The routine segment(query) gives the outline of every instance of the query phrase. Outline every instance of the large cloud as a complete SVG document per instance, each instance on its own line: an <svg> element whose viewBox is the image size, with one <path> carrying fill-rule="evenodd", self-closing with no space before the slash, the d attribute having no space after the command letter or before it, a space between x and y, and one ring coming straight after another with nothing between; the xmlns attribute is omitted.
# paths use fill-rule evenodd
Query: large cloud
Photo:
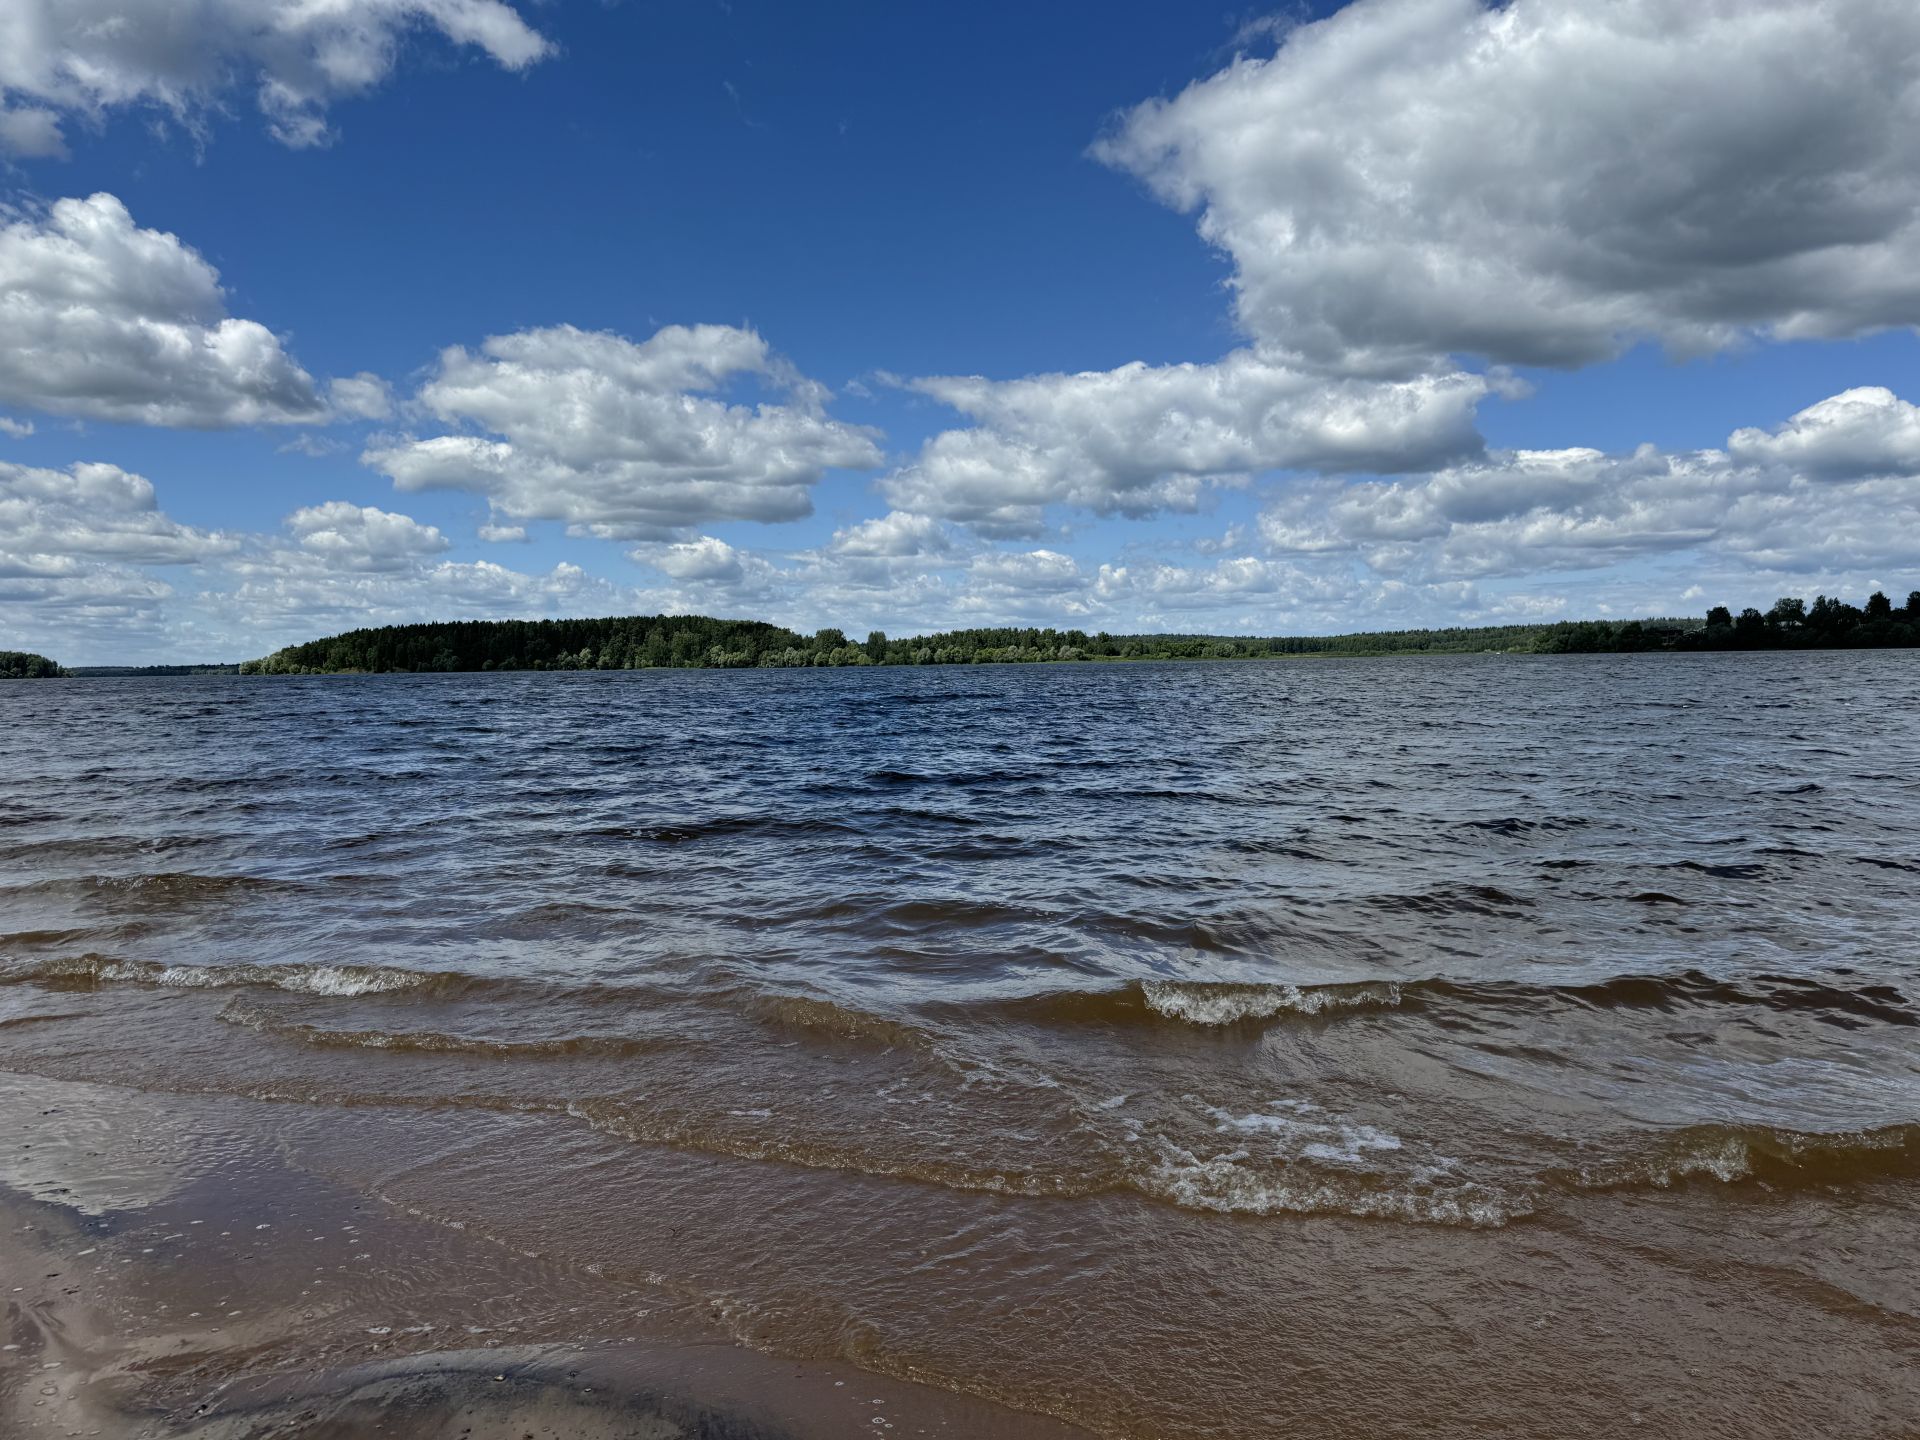
<svg viewBox="0 0 1920 1440"><path fill-rule="evenodd" d="M303 550L328 559L343 568L371 571L403 569L419 558L448 550L451 544L437 527L420 523L407 516L341 501L333 501L295 511L287 520L287 527Z"/></svg>
<svg viewBox="0 0 1920 1440"><path fill-rule="evenodd" d="M1748 428L1734 432L1727 447L1736 459L1753 464L1791 467L1815 479L1850 479L1889 475L1920 476L1920 409L1883 387L1862 387L1849 390L1802 410L1774 432Z"/></svg>
<svg viewBox="0 0 1920 1440"><path fill-rule="evenodd" d="M1291 30L1270 58L1243 58L1171 99L1140 105L1096 149L1102 159L1141 176L1166 203L1199 213L1200 232L1232 259L1238 316L1248 334L1329 367L1389 371L1425 368L1442 354L1475 353L1499 362L1576 365L1603 359L1643 336L1687 353L1720 348L1751 334L1828 338L1920 321L1920 7L1907 0L1605 0L1361 0L1327 19Z"/></svg>
<svg viewBox="0 0 1920 1440"><path fill-rule="evenodd" d="M155 623L172 587L145 568L186 566L237 553L241 537L180 524L159 510L152 485L144 478L109 464L79 463L61 471L0 463L0 629L18 644L52 646L63 658L73 636L145 628Z"/></svg>
<svg viewBox="0 0 1920 1440"><path fill-rule="evenodd" d="M173 565L191 563L233 551L240 542L233 536L182 525L159 510L152 484L143 477L104 463L77 463L61 471L0 462L0 552L13 567L29 568L38 561Z"/></svg>
<svg viewBox="0 0 1920 1440"><path fill-rule="evenodd" d="M228 316L216 269L172 234L138 228L120 200L104 192L87 199L66 199L0 227L0 402L83 418L197 428L317 421L329 416L312 377L289 356L273 333L257 322ZM356 403L366 403L371 376L344 382Z"/></svg>
<svg viewBox="0 0 1920 1440"><path fill-rule="evenodd" d="M1262 515L1262 533L1272 550L1297 556L1355 556L1379 574L1439 581L1596 569L1686 550L1772 571L1830 572L1920 564L1920 411L1881 388L1850 391L1803 410L1775 430L1740 429L1725 448L1673 453L1647 446L1618 456L1589 449L1508 452L1417 479L1343 484L1320 480L1291 487Z"/></svg>
<svg viewBox="0 0 1920 1440"><path fill-rule="evenodd" d="M232 87L250 89L274 136L289 146L310 146L328 139L326 109L333 100L367 91L391 73L403 37L411 30L434 30L455 44L479 49L506 69L521 70L551 52L551 46L502 0L145 0L5 0L0 5L0 152L51 157L67 153L61 125L67 115L96 120L115 107L155 106L194 129Z"/></svg>
<svg viewBox="0 0 1920 1440"><path fill-rule="evenodd" d="M1458 373L1424 375L1401 381L1319 377L1257 349L1241 349L1214 363L1150 367L1136 362L1112 371L1043 375L1010 381L955 377L918 380L912 386L975 418L978 426L938 433L911 464L886 478L882 490L896 506L965 523L989 535L1029 536L1041 533L1045 506L1060 505L1134 516L1196 508L1207 487L1273 468L1392 472L1422 468L1479 451L1473 413L1490 388L1484 377Z"/></svg>
<svg viewBox="0 0 1920 1440"><path fill-rule="evenodd" d="M749 329L667 326L644 342L562 326L490 338L478 354L450 347L418 396L419 404L447 424L470 425L481 431L377 443L362 457L406 490L453 488L484 494L498 513L517 520L556 519L583 533L621 539L667 539L704 522L723 520L787 521L811 513L811 488L829 468L871 468L881 460L873 432L833 420L825 412L826 391L771 354L765 341ZM778 402L730 403L716 392L744 378L781 393Z"/></svg>

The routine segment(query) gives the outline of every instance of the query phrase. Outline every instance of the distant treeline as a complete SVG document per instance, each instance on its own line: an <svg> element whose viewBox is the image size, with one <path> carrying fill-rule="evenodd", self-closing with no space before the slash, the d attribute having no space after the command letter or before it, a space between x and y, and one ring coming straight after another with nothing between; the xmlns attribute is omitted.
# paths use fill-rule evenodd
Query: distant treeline
<svg viewBox="0 0 1920 1440"><path fill-rule="evenodd" d="M1551 626L1534 648L1542 653L1627 652L1654 650L1748 650L1911 647L1920 644L1920 590L1909 593L1904 607L1895 608L1887 595L1876 591L1861 608L1827 596L1817 596L1810 606L1800 598L1782 597L1765 613L1750 607L1735 615L1725 606L1714 606L1703 623L1666 621L1582 621Z"/></svg>
<svg viewBox="0 0 1920 1440"><path fill-rule="evenodd" d="M30 652L0 651L0 679L16 679L59 678L67 673L55 662L44 656Z"/></svg>
<svg viewBox="0 0 1920 1440"><path fill-rule="evenodd" d="M1391 631L1342 635L1256 638L1195 635L1118 635L1048 628L984 628L896 639L876 630L860 642L831 627L807 636L772 624L691 616L425 623L359 630L290 647L237 667L244 674L779 667L1260 658L1295 656L1699 650L1914 645L1920 628L1920 591L1899 611L1878 594L1862 609L1820 597L1810 606L1784 599L1765 615L1749 609L1737 617L1718 606L1705 619L1601 621Z"/></svg>
<svg viewBox="0 0 1920 1440"><path fill-rule="evenodd" d="M135 666L77 666L68 668L68 674L79 677L106 678L133 678L185 676L238 673L242 668L238 663L200 663L194 664Z"/></svg>
<svg viewBox="0 0 1920 1440"><path fill-rule="evenodd" d="M986 628L895 639L875 631L859 642L832 627L807 635L763 622L720 620L694 616L651 616L588 620L451 622L366 629L294 646L241 666L243 674L586 669L787 667L1226 658L1289 655L1384 654L1423 651L1460 653L1491 649L1531 649L1542 626L1460 628L1343 636L1258 639L1163 634L1126 636L1049 628Z"/></svg>

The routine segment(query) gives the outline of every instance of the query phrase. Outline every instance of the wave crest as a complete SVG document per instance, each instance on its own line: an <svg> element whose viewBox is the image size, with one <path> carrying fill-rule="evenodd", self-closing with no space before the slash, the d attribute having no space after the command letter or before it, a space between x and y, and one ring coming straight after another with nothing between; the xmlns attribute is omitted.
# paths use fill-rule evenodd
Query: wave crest
<svg viewBox="0 0 1920 1440"><path fill-rule="evenodd" d="M1398 1007L1402 999L1399 986L1388 982L1351 985L1238 984L1150 980L1141 983L1140 992L1146 1007L1159 1016L1205 1026L1223 1026L1292 1014L1311 1017L1344 1010L1362 1010Z"/></svg>
<svg viewBox="0 0 1920 1440"><path fill-rule="evenodd" d="M382 1050L409 1053L466 1055L495 1059L536 1059L587 1056L626 1058L659 1049L658 1043L627 1036L590 1034L526 1040L509 1040L428 1030L336 1029L294 1019L268 1006L254 1005L242 999L231 1002L219 1013L219 1020L317 1048Z"/></svg>
<svg viewBox="0 0 1920 1440"><path fill-rule="evenodd" d="M1920 1125L1903 1124L1848 1132L1806 1132L1763 1126L1704 1125L1680 1130L1648 1156L1555 1172L1549 1177L1580 1190L1672 1188L1697 1180L1732 1185L1761 1185L1774 1190L1805 1190L1920 1175Z"/></svg>
<svg viewBox="0 0 1920 1440"><path fill-rule="evenodd" d="M476 984L473 978L452 973L352 964L262 964L178 965L89 954L52 960L14 971L5 978L11 982L34 982L69 987L126 983L178 988L223 988L268 987L309 995L345 997L418 990L445 992Z"/></svg>
<svg viewBox="0 0 1920 1440"><path fill-rule="evenodd" d="M1492 1229L1533 1213L1528 1199L1472 1182L1441 1185L1409 1179L1396 1184L1295 1171L1301 1167L1248 1165L1243 1151L1203 1158L1173 1149L1157 1166L1133 1180L1140 1191L1185 1209L1219 1213L1264 1216L1284 1214L1345 1214L1353 1217Z"/></svg>

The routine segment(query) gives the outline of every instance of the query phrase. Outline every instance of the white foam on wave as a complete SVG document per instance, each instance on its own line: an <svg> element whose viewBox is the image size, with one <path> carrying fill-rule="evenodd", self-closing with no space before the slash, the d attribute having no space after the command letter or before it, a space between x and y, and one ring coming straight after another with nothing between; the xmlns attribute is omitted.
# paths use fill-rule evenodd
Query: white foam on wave
<svg viewBox="0 0 1920 1440"><path fill-rule="evenodd" d="M1471 1182L1442 1187L1416 1178L1401 1184L1362 1183L1345 1177L1321 1176L1284 1164L1259 1165L1245 1148L1204 1157L1168 1144L1157 1164L1139 1178L1139 1188L1184 1208L1226 1214L1335 1214L1432 1224L1495 1228L1532 1211L1525 1200Z"/></svg>
<svg viewBox="0 0 1920 1440"><path fill-rule="evenodd" d="M1720 1140L1687 1148L1664 1164L1650 1167L1649 1178L1658 1185L1669 1186L1689 1176L1710 1176L1724 1183L1732 1183L1749 1177L1753 1172L1753 1155L1745 1140L1730 1136Z"/></svg>
<svg viewBox="0 0 1920 1440"><path fill-rule="evenodd" d="M90 979L98 983L134 983L176 988L233 988L247 986L268 986L295 993L337 997L350 997L407 990L431 983L438 977L426 972L356 965L171 965L91 956L40 968L35 974L42 979Z"/></svg>
<svg viewBox="0 0 1920 1440"><path fill-rule="evenodd" d="M1272 1018L1289 1012L1309 1017L1343 1009L1385 1008L1400 1005L1400 987L1390 983L1343 986L1301 986L1290 984L1245 984L1149 980L1141 983L1146 1006L1160 1015L1198 1025L1219 1026Z"/></svg>
<svg viewBox="0 0 1920 1440"><path fill-rule="evenodd" d="M1218 1107L1204 1107L1216 1122L1216 1131L1271 1136L1294 1155L1326 1163L1358 1166L1368 1152L1393 1152L1403 1149L1401 1137L1372 1125L1308 1118L1323 1113L1308 1102L1273 1101L1274 1108L1291 1113L1254 1112L1237 1115Z"/></svg>

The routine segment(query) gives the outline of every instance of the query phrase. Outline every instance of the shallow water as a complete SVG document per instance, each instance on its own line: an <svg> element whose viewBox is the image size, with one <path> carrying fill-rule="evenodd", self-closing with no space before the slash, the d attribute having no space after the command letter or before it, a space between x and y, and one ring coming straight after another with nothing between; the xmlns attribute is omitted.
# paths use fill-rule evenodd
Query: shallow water
<svg viewBox="0 0 1920 1440"><path fill-rule="evenodd" d="M678 1296L748 1343L992 1397L1110 1434L1579 1433L1641 1419L1669 1434L1896 1433L1920 1423L1920 1288L1909 1259L1920 1236L1920 670L1898 652L1777 656L1496 657L1292 663L40 683L0 693L0 1068L233 1103L301 1162L368 1196Z"/></svg>

